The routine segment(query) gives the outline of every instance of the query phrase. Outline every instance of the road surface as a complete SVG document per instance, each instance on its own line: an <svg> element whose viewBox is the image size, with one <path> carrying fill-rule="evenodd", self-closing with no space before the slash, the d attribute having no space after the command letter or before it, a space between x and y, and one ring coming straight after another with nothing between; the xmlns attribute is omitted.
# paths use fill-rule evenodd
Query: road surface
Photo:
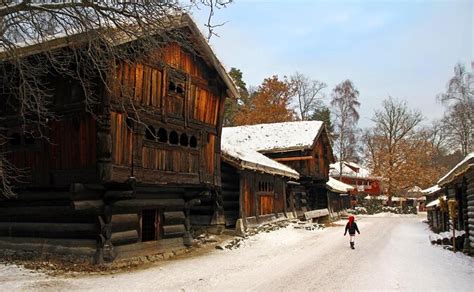
<svg viewBox="0 0 474 292"><path fill-rule="evenodd" d="M350 250L348 236L343 236L343 225L326 228L322 231L311 231L295 229L291 227L269 233L260 234L248 239L240 249L222 251L216 250L206 254L183 259L169 261L144 269L109 275L81 276L77 277L63 276L52 277L41 274L28 272L11 266L0 266L0 285L3 291L16 290L97 290L114 291L133 290L212 291L248 290L269 291L360 290L441 290L474 291L474 259L459 253L455 254L438 246L432 246L428 240L428 226L421 222L422 217L362 217L357 220L362 235L356 237L356 250Z"/></svg>

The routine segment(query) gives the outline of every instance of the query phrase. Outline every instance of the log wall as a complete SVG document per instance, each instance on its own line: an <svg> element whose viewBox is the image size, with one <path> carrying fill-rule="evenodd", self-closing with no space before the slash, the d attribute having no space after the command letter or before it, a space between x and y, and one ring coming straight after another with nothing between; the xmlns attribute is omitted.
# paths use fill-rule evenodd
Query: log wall
<svg viewBox="0 0 474 292"><path fill-rule="evenodd" d="M223 170L222 181L222 191L224 203L224 213L226 217L226 224L232 226L238 218L256 217L268 215L282 213L286 212L286 183L283 178L246 170L238 170L234 167L224 162L221 170Z"/></svg>
<svg viewBox="0 0 474 292"><path fill-rule="evenodd" d="M24 185L45 187L50 186L68 186L73 182L93 182L97 180L96 173L96 122L93 117L84 113L78 112L73 116L69 115L50 122L49 129L45 131L45 138L39 138L38 133L32 130L32 134L26 133L21 129L13 126L5 133L9 140L4 149L7 153L7 159L18 168L22 170L24 176L21 180Z"/></svg>
<svg viewBox="0 0 474 292"><path fill-rule="evenodd" d="M465 176L466 185L464 199L465 197L466 207L464 211L466 221L465 222L465 230L467 235L464 244L465 252L469 254L474 256L474 168L472 165Z"/></svg>

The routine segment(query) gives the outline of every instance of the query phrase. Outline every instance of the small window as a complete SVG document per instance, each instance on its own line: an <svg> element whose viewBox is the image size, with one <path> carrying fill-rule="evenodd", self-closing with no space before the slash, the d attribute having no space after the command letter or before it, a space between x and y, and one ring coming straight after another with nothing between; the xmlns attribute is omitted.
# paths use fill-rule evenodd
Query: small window
<svg viewBox="0 0 474 292"><path fill-rule="evenodd" d="M168 140L168 135L166 129L162 128L161 127L158 131L158 141L161 142L166 143Z"/></svg>
<svg viewBox="0 0 474 292"><path fill-rule="evenodd" d="M188 137L184 132L182 135L181 133L180 140L180 145L183 146L188 146Z"/></svg>
<svg viewBox="0 0 474 292"><path fill-rule="evenodd" d="M168 89L170 92L174 92L176 90L176 86L174 82L170 81L169 84Z"/></svg>
<svg viewBox="0 0 474 292"><path fill-rule="evenodd" d="M191 136L189 143L190 147L192 148L196 148L197 146L197 140L195 136Z"/></svg>
<svg viewBox="0 0 474 292"><path fill-rule="evenodd" d="M179 138L177 132L173 131L170 133L169 140L170 144L174 144L174 145L178 144L179 140Z"/></svg>
<svg viewBox="0 0 474 292"><path fill-rule="evenodd" d="M184 88L180 83L176 88L176 92L179 94L184 94Z"/></svg>
<svg viewBox="0 0 474 292"><path fill-rule="evenodd" d="M126 119L126 123L128 130L133 130L134 126L134 122L132 118L128 117Z"/></svg>
<svg viewBox="0 0 474 292"><path fill-rule="evenodd" d="M13 133L10 137L10 144L13 146L17 146L21 145L21 135L18 133Z"/></svg>
<svg viewBox="0 0 474 292"><path fill-rule="evenodd" d="M28 145L33 145L35 142L35 140L32 134L30 133L26 133L24 137L25 144Z"/></svg>
<svg viewBox="0 0 474 292"><path fill-rule="evenodd" d="M153 140L154 142L156 135L156 134L155 130L153 126L147 126L146 130L145 131L145 138L148 140Z"/></svg>

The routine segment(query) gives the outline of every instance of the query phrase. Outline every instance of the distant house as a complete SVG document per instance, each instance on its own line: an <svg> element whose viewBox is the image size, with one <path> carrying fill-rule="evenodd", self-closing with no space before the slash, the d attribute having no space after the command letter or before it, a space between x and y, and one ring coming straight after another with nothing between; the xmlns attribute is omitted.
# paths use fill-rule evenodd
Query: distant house
<svg viewBox="0 0 474 292"><path fill-rule="evenodd" d="M349 193L353 196L358 195L362 195L379 196L383 194L382 187L382 179L378 177L372 175L369 170L354 162L349 162L343 161L341 162L337 162L330 165L330 170L329 174L330 176L354 187L354 189ZM342 166L342 175L341 173L341 164ZM355 197L352 198L355 200Z"/></svg>
<svg viewBox="0 0 474 292"><path fill-rule="evenodd" d="M242 219L245 225L259 223L277 218L286 217L286 213L293 210L287 210L287 184L289 180L299 180L299 174L294 170L285 165L279 163L243 145L231 145L225 138L222 142L222 194L226 226L234 226L237 219Z"/></svg>
<svg viewBox="0 0 474 292"><path fill-rule="evenodd" d="M457 218L454 222L454 229L465 232L463 246L462 244L463 251L471 255L474 255L474 152L471 152L459 163L437 182L439 187L443 189L449 207L450 204L455 204L455 209L457 214ZM453 227L445 226L450 229ZM426 206L428 207L431 203Z"/></svg>
<svg viewBox="0 0 474 292"><path fill-rule="evenodd" d="M289 199L287 203L287 209L295 209L299 215L308 210L328 208L326 184L329 178L329 166L334 160L331 144L323 121L300 121L296 122L275 123L223 128L222 139L231 145L244 145L248 148L256 151L299 172L299 178L296 184L289 184Z"/></svg>
<svg viewBox="0 0 474 292"><path fill-rule="evenodd" d="M424 196L423 189L422 189L418 186L414 186L405 191L403 195L406 200L406 205L416 207L418 211L424 211L425 209L425 205L426 197Z"/></svg>
<svg viewBox="0 0 474 292"><path fill-rule="evenodd" d="M443 232L448 230L449 219L447 211L445 207L446 196L444 196L444 189L440 188L437 184L431 187L422 191L425 195L426 199L426 203L425 207L427 212L427 216L428 222L432 230L436 232Z"/></svg>

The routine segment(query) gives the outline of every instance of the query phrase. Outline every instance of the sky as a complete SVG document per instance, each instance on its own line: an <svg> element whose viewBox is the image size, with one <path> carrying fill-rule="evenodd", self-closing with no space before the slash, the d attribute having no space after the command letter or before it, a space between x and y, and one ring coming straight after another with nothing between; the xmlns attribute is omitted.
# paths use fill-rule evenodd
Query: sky
<svg viewBox="0 0 474 292"><path fill-rule="evenodd" d="M418 109L425 117L425 124L442 117L444 108L436 99L436 95L445 91L447 82L453 75L453 69L456 63L462 63L470 69L474 56L474 0L429 1L381 0L377 1L261 0L237 0L226 8L215 11L213 20L215 24L226 23L216 29L217 37L213 36L210 41L213 49L226 68L236 67L243 72L243 78L247 85L257 86L267 77L274 75L289 76L297 71L327 84L325 103L329 104L331 90L344 79L351 79L360 93L359 100L361 104L359 126L363 128L372 125L371 119L375 110L380 109L382 101L389 96L406 101L411 108ZM206 20L206 11L202 10L192 14L202 29Z"/></svg>

